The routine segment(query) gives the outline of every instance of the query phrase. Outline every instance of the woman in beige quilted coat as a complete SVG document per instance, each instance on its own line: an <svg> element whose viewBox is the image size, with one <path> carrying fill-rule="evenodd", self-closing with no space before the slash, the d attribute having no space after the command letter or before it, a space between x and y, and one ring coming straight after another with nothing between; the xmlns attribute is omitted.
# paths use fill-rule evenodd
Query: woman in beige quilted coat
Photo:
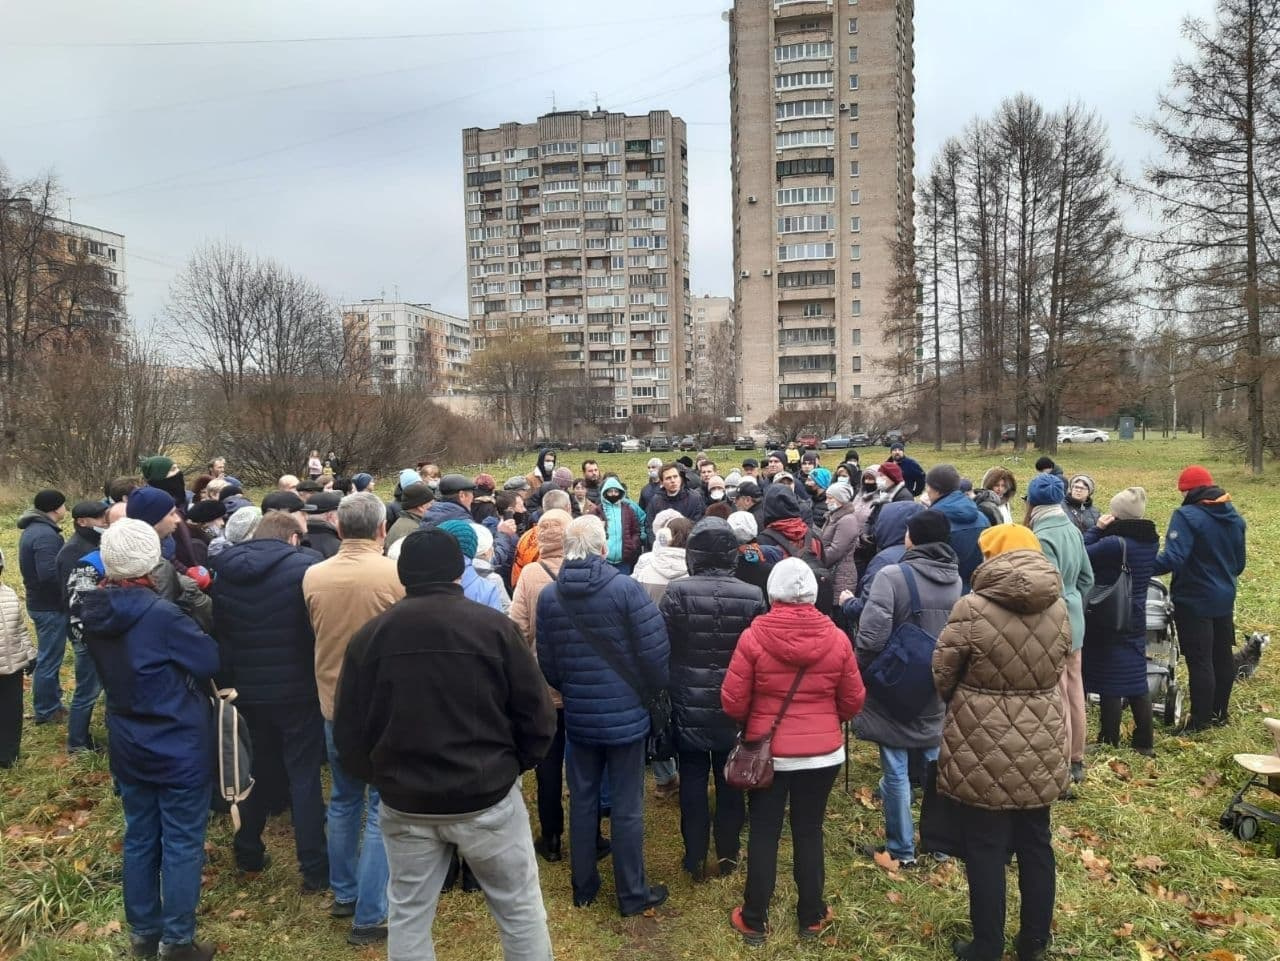
<svg viewBox="0 0 1280 961"><path fill-rule="evenodd" d="M25 669L37 657L24 616L22 604L13 588L0 584L0 768L8 768L16 762L19 753L23 724L23 677ZM4 557L0 552L0 573L4 568Z"/></svg>
<svg viewBox="0 0 1280 961"><path fill-rule="evenodd" d="M967 841L966 862L973 940L952 945L956 956L967 961L997 961L1003 956L1006 891L1005 872L1009 852L1016 852L1021 905L1017 959L1027 961L1043 958L1049 941L1056 877L1048 806L1064 792L1069 778L1063 738L1064 720L1058 680L1071 649L1071 632L1059 574L1027 527L1008 524L986 529L978 540L985 559L972 576L972 593L958 600L934 650L933 671L938 693L948 703L938 764L938 791L960 803Z"/></svg>

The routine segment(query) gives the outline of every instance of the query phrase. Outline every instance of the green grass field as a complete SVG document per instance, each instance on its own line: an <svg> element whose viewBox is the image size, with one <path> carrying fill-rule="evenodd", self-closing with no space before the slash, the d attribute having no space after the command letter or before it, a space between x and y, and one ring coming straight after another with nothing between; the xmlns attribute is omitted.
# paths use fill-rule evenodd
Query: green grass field
<svg viewBox="0 0 1280 961"><path fill-rule="evenodd" d="M1080 799L1053 808L1059 870L1053 957L1096 959L1199 959L1257 961L1280 958L1280 861L1274 856L1280 830L1268 828L1254 843L1240 843L1216 822L1241 776L1231 754L1272 750L1260 717L1280 713L1280 652L1272 646L1257 677L1236 687L1232 725L1192 742L1158 730L1155 761L1124 750L1092 755ZM600 901L588 910L571 907L568 862L540 867L556 955L567 960L737 958L946 959L951 938L968 934L966 887L958 865L909 874L889 874L856 852L856 846L882 836L882 815L870 795L878 776L874 747L856 743L851 759L851 791L845 794L841 778L829 809L826 836L828 894L840 919L822 943L800 944L792 927L794 896L785 837L772 916L778 928L765 947L751 953L727 926L728 911L741 900L741 876L694 886L681 875L678 808L674 801L646 800L648 870L652 880L671 885L671 899L656 917L622 921L610 906L612 882L607 873ZM65 730L27 726L23 760L0 776L0 937L7 946L0 957L20 955L33 961L80 961L117 957L126 946L120 892L121 813L103 760L67 757L61 751ZM327 918L324 897L300 895L288 823L272 823L268 840L275 864L255 881L238 880L231 861L229 824L221 818L210 826L199 932L237 959L328 961L383 956L384 950L349 948L343 924ZM1119 487L1142 484L1150 494L1149 514L1162 530L1178 499L1175 476L1188 462L1206 463L1249 522L1249 561L1236 611L1239 630L1268 629L1280 644L1280 488L1273 477L1255 481L1237 466L1215 462L1197 439L1067 447L1058 457L1068 473L1084 471L1096 478L1101 507ZM450 961L493 961L502 953L482 896L451 893L443 897L435 929L439 956ZM975 479L992 463L1005 462L1024 485L1036 456L916 449L908 451L927 466L947 458ZM638 492L649 454L598 456ZM15 504L0 515L0 544L9 559L8 583L17 581ZM484 466L500 480L531 467L533 454L514 462ZM591 454L566 452L560 462L574 467ZM718 451L723 471L745 455ZM1016 905L1010 907L1009 935L1016 925ZM866 464L884 451L863 452Z"/></svg>

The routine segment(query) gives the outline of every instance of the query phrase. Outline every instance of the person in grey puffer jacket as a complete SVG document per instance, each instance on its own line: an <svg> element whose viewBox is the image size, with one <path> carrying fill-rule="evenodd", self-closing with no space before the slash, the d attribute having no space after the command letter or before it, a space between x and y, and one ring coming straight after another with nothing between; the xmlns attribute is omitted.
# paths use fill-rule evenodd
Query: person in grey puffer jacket
<svg viewBox="0 0 1280 961"><path fill-rule="evenodd" d="M935 639L945 626L962 589L956 554L949 544L950 524L946 517L937 511L920 511L910 518L905 539L906 549L899 563L882 568L873 584L859 624L854 646L860 669L866 669L885 648L896 627L912 619L912 600L903 569L910 568L921 601L917 625ZM899 863L912 864L915 860L914 829L911 816L911 787L908 774L909 752L920 751L928 761L937 759L946 706L936 694L917 717L905 723L892 716L870 685L864 710L854 719L854 730L858 737L878 744L882 770L880 785L886 826L886 851Z"/></svg>
<svg viewBox="0 0 1280 961"><path fill-rule="evenodd" d="M1099 509L1093 505L1093 497L1095 490L1095 481L1088 475L1080 474L1072 477L1066 490L1066 496L1063 506L1068 517L1083 534L1096 525L1100 515Z"/></svg>

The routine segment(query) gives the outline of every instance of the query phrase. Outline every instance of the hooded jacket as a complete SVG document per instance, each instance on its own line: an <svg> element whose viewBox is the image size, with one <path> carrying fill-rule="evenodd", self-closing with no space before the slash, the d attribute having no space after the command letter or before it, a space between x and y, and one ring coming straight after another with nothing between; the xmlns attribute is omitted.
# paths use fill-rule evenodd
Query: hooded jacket
<svg viewBox="0 0 1280 961"><path fill-rule="evenodd" d="M734 746L737 726L723 711L719 692L739 637L755 618L767 610L762 590L735 578L738 542L728 523L718 518L703 518L691 532L685 552L689 576L672 582L659 603L670 642L670 694L674 710L677 741L680 750L726 752Z"/></svg>
<svg viewBox="0 0 1280 961"><path fill-rule="evenodd" d="M982 553L978 545L978 539L984 529L990 526L987 519L964 493L957 490L945 496L930 508L938 511L948 517L951 526L950 543L956 553L964 594L969 592L972 573L982 562Z"/></svg>
<svg viewBox="0 0 1280 961"><path fill-rule="evenodd" d="M756 618L740 637L720 692L724 712L743 727L746 741L763 738L775 720L800 667L807 670L771 742L774 757L812 757L830 754L843 746L842 724L861 711L865 698L865 690L847 636L811 604L775 603L768 613Z"/></svg>
<svg viewBox="0 0 1280 961"><path fill-rule="evenodd" d="M1084 543L1098 586L1115 584L1120 572L1122 557L1129 569L1131 582L1131 630L1126 637L1100 636L1086 629L1082 658L1082 673L1085 690L1102 696L1139 697L1148 694L1146 647L1146 599L1159 545L1159 535L1153 523L1146 519L1113 520L1104 530L1094 526L1084 533Z"/></svg>
<svg viewBox="0 0 1280 961"><path fill-rule="evenodd" d="M1065 513L1055 512L1032 523L1032 529L1042 546L1045 555L1059 571L1062 581L1061 595L1067 606L1072 636L1072 651L1080 650L1084 640L1084 601L1094 584L1094 574L1079 531Z"/></svg>
<svg viewBox="0 0 1280 961"><path fill-rule="evenodd" d="M550 470L546 470L543 465L547 455L551 454L558 464L558 458L555 458L555 450L551 448L543 448L539 450L536 462L530 476L536 475L542 484L547 484L551 483L551 477L554 467Z"/></svg>
<svg viewBox="0 0 1280 961"><path fill-rule="evenodd" d="M643 586L650 599L656 603L661 599L670 584L687 576L688 572L685 548L672 547L658 543L652 550L639 558L631 576Z"/></svg>
<svg viewBox="0 0 1280 961"><path fill-rule="evenodd" d="M56 559L58 581L63 599L63 610L69 609L69 584L73 571L83 558L99 549L100 534L92 529L76 526L58 553Z"/></svg>
<svg viewBox="0 0 1280 961"><path fill-rule="evenodd" d="M566 734L571 740L594 745L623 745L642 739L650 732L649 714L642 695L631 687L578 630L564 605L570 606L576 618L605 642L614 644L619 656L629 663L641 684L653 692L668 686L669 642L661 614L640 585L598 557L564 561L555 585L542 591L537 601L536 624L538 662L548 683L563 694Z"/></svg>
<svg viewBox="0 0 1280 961"><path fill-rule="evenodd" d="M58 525L44 513L29 507L18 519L17 526L21 533L19 541L19 565L25 588L27 611L60 611L64 609L63 592L64 581L60 582L57 558L64 544L64 538Z"/></svg>
<svg viewBox="0 0 1280 961"><path fill-rule="evenodd" d="M888 565L898 563L906 552L904 541L909 519L925 507L913 500L883 504L874 516L874 542L878 550L869 562L861 576L858 587L858 596L846 602L841 608L848 624L855 624L861 615L870 594L870 589L880 571Z"/></svg>
<svg viewBox="0 0 1280 961"><path fill-rule="evenodd" d="M624 486L616 477L608 477L596 492L598 499L598 511L605 524L608 542L608 562L616 564L634 565L640 554L641 544L641 525L637 514L626 501ZM604 495L611 490L624 491L624 496L615 504L610 503Z"/></svg>
<svg viewBox="0 0 1280 961"><path fill-rule="evenodd" d="M1246 565L1245 522L1230 502L1230 496L1217 487L1205 487L1188 492L1182 505L1172 514L1165 538L1165 546L1155 559L1155 575L1172 572L1171 595L1176 605L1198 617L1212 618L1230 615L1233 611L1239 577Z"/></svg>
<svg viewBox="0 0 1280 961"><path fill-rule="evenodd" d="M765 523L759 534L760 543L780 546L785 552L789 543L793 552L803 552L807 550L816 558L821 558L821 542L819 538L811 536L809 525L802 517L799 503L794 492L782 484L773 483L765 490L763 499Z"/></svg>
<svg viewBox="0 0 1280 961"><path fill-rule="evenodd" d="M938 640L933 659L934 684L947 705L938 764L938 791L965 804L991 810L1027 809L1045 807L1064 793L1069 781L1063 734L1064 716L1057 683L1070 651L1070 627L1065 603L1061 599L1061 579L1051 560L1036 550L1013 550L988 559L974 573L971 593L960 598Z"/></svg>
<svg viewBox="0 0 1280 961"><path fill-rule="evenodd" d="M81 598L84 639L106 693L106 724L109 734L110 768L115 777L126 783L190 787L206 783L211 776L212 738L209 683L219 666L217 645L185 613L146 587L110 587L90 591Z"/></svg>
<svg viewBox="0 0 1280 961"><path fill-rule="evenodd" d="M837 596L844 590L855 590L858 578L854 552L863 529L866 515L860 512L857 503L850 502L827 514L821 535L823 561L832 573L834 591Z"/></svg>
<svg viewBox="0 0 1280 961"><path fill-rule="evenodd" d="M914 576L921 603L920 617L913 622L935 639L945 626L955 603L961 596L961 586L955 554L948 543L932 543L905 550L900 562L883 567L870 588L868 600L861 614L854 647L860 668L868 667L884 649L895 629L913 619L910 595L902 569L909 566ZM873 692L869 692L864 709L854 721L854 731L860 738L890 747L923 749L938 746L946 706L936 696L918 716L907 723L895 718Z"/></svg>
<svg viewBox="0 0 1280 961"><path fill-rule="evenodd" d="M476 571L474 558L466 557L461 582L464 596L468 599L493 609L505 615L507 612L502 589Z"/></svg>
<svg viewBox="0 0 1280 961"><path fill-rule="evenodd" d="M416 529L424 531L428 531L450 520L461 519L471 524L472 520L471 513L458 502L442 499L434 500L421 519Z"/></svg>
<svg viewBox="0 0 1280 961"><path fill-rule="evenodd" d="M309 568L321 561L317 556L275 539L253 539L227 549L214 559L215 579L211 589L215 636L221 653L220 686L236 687L239 702L249 705L316 703L317 695L315 676L315 638L302 590L302 579Z"/></svg>
<svg viewBox="0 0 1280 961"><path fill-rule="evenodd" d="M918 497L923 493L926 485L926 473L918 461L904 454L903 458L896 462L902 474L903 482L911 497Z"/></svg>
<svg viewBox="0 0 1280 961"><path fill-rule="evenodd" d="M523 635L530 650L536 654L536 616L538 599L543 589L554 581L563 563L563 536L569 520L567 512L560 511L555 513L548 512L539 524L541 534L539 543L542 553L539 559L527 565L513 590L509 614ZM563 708L563 703L558 691L551 689L553 701L557 708Z"/></svg>
<svg viewBox="0 0 1280 961"><path fill-rule="evenodd" d="M535 765L547 752L556 729L555 714L532 657L515 626L504 615L466 600L456 583L433 584L400 601L358 630L345 651L335 702L333 738L341 763L348 772L378 789L384 801L398 811L427 815L461 814L486 810L502 799L522 773Z"/></svg>

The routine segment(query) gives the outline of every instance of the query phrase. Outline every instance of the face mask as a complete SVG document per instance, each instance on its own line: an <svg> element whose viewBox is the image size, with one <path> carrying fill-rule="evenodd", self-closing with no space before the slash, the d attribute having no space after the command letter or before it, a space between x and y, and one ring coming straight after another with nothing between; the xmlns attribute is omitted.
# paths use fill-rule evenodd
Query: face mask
<svg viewBox="0 0 1280 961"><path fill-rule="evenodd" d="M94 532L100 535L106 532L107 528L94 525L91 528Z"/></svg>
<svg viewBox="0 0 1280 961"><path fill-rule="evenodd" d="M722 489L714 489L709 492L710 499L714 501L719 501L724 499L725 495L725 491Z"/></svg>
<svg viewBox="0 0 1280 961"><path fill-rule="evenodd" d="M543 463L544 470L550 472L554 470L556 465L554 460L545 460Z"/></svg>
<svg viewBox="0 0 1280 961"><path fill-rule="evenodd" d="M839 509L840 505L839 502L828 500L826 503L826 508L828 512L834 512Z"/></svg>
<svg viewBox="0 0 1280 961"><path fill-rule="evenodd" d="M650 482L658 482L659 473L657 469L652 469L648 471L648 475Z"/></svg>
<svg viewBox="0 0 1280 961"><path fill-rule="evenodd" d="M611 491L605 495L606 500L615 504L619 502L623 498L620 492Z"/></svg>
<svg viewBox="0 0 1280 961"><path fill-rule="evenodd" d="M879 477L876 483L879 490L886 491L893 486L892 481L886 477Z"/></svg>
<svg viewBox="0 0 1280 961"><path fill-rule="evenodd" d="M862 486L863 492L870 493L877 491L878 482L863 482Z"/></svg>

